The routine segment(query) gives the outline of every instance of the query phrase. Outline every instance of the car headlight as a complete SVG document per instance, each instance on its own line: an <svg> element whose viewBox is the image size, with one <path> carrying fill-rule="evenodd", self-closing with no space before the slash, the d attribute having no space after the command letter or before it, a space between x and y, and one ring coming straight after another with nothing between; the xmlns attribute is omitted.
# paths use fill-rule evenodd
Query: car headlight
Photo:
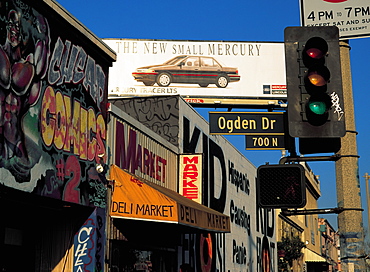
<svg viewBox="0 0 370 272"><path fill-rule="evenodd" d="M154 73L156 72L152 69L137 69L137 72L140 73Z"/></svg>

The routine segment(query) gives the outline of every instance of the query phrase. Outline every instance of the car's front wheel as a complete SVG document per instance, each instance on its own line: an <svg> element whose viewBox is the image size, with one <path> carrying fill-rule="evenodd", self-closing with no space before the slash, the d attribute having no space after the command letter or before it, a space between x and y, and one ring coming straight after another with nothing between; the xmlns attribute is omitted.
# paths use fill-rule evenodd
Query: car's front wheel
<svg viewBox="0 0 370 272"><path fill-rule="evenodd" d="M143 82L145 86L153 86L155 82L150 82L144 81L146 82Z"/></svg>
<svg viewBox="0 0 370 272"><path fill-rule="evenodd" d="M228 78L225 76L222 75L218 77L216 83L217 87L222 88L223 88L227 87L228 83Z"/></svg>
<svg viewBox="0 0 370 272"><path fill-rule="evenodd" d="M166 73L167 72L163 72L159 74L156 81L159 86L165 87L169 86L171 82L171 78L170 74Z"/></svg>
<svg viewBox="0 0 370 272"><path fill-rule="evenodd" d="M210 84L208 84L202 83L204 84L199 84L200 87L206 87Z"/></svg>

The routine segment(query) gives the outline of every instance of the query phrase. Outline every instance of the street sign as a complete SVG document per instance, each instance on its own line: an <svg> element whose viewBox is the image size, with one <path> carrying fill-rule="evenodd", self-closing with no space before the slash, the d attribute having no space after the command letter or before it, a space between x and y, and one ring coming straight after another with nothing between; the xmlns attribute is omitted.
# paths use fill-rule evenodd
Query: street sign
<svg viewBox="0 0 370 272"><path fill-rule="evenodd" d="M285 136L283 135L247 135L245 136L246 140L246 150L285 150L286 148L285 140Z"/></svg>
<svg viewBox="0 0 370 272"><path fill-rule="evenodd" d="M285 135L284 124L284 112L209 112L210 134L227 135Z"/></svg>
<svg viewBox="0 0 370 272"><path fill-rule="evenodd" d="M337 26L339 29L339 35L341 39L349 39L366 37L370 36L370 9L369 0L300 0L301 8L301 26Z"/></svg>

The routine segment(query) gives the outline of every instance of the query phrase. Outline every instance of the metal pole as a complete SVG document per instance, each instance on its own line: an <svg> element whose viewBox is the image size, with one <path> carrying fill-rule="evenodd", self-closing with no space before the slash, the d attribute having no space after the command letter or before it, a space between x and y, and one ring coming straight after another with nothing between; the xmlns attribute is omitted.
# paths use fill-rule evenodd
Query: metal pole
<svg viewBox="0 0 370 272"><path fill-rule="evenodd" d="M338 215L338 225L340 236L341 259L342 271L347 272L361 272L366 271L364 255L364 238L362 212L359 210L345 210ZM343 89L344 107L346 122L346 127L347 133L341 140L341 148L338 153L341 155L357 155L356 132L354 114L354 106L352 90L352 83L350 66L349 45L349 41L340 41L341 64L343 84ZM336 175L337 197L338 207L347 208L356 208L361 209L361 200L358 161L358 156L352 156L348 157L343 157L336 162Z"/></svg>
<svg viewBox="0 0 370 272"><path fill-rule="evenodd" d="M368 222L368 226L370 226L370 200L369 183L370 175L367 173L365 173L364 178L365 178L366 190L366 198L367 206Z"/></svg>

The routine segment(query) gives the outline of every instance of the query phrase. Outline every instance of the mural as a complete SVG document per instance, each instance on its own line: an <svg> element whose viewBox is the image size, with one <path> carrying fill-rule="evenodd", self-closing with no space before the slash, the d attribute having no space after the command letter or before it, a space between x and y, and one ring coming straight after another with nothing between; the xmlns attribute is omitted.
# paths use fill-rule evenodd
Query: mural
<svg viewBox="0 0 370 272"><path fill-rule="evenodd" d="M62 31L58 22L43 15L25 2L17 1L0 1L0 103L0 183L17 189L88 206L105 207L105 191L104 182L95 169L96 164L105 162L106 114L104 106L108 64L95 60L84 40L70 34L77 31L66 25Z"/></svg>

